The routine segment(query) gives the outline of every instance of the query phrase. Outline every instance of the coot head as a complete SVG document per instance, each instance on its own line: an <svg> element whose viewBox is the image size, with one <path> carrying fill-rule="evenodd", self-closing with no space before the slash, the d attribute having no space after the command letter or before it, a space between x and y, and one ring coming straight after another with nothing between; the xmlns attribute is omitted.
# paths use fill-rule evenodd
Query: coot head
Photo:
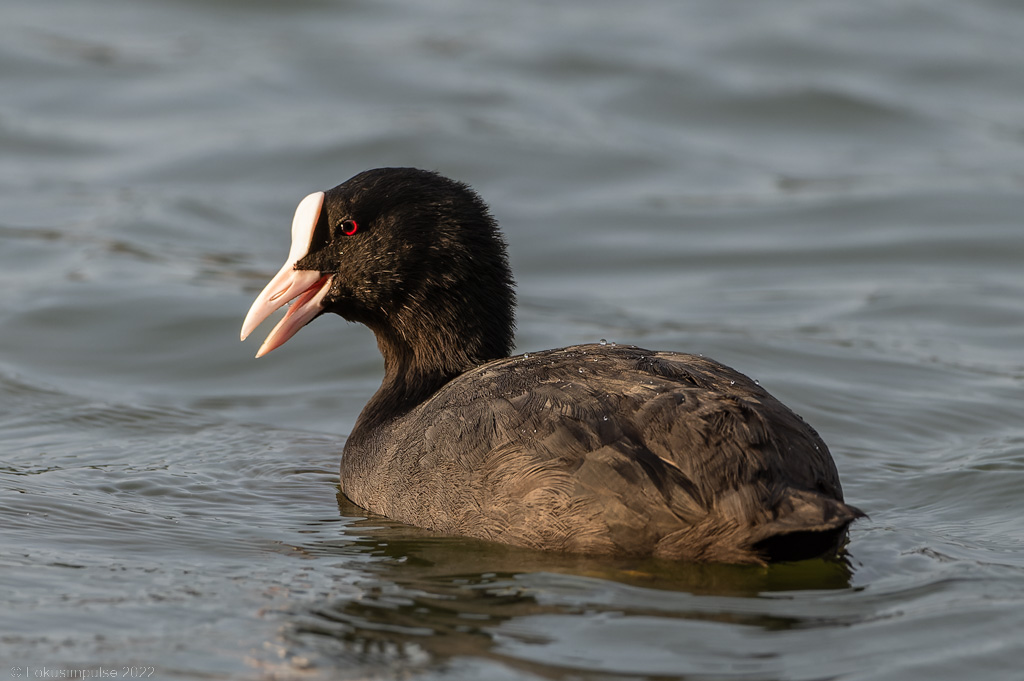
<svg viewBox="0 0 1024 681"><path fill-rule="evenodd" d="M282 345L302 327L324 312L333 312L349 320L365 324L375 332L387 365L404 363L426 372L450 377L487 360L507 356L512 348L514 320L513 283L503 241L492 216L479 196L466 185L428 171L411 168L383 168L362 172L329 191L312 193L300 202L293 219L291 248L286 263L253 303L242 327L242 340L274 311L290 301L295 301L261 346L257 358Z"/></svg>

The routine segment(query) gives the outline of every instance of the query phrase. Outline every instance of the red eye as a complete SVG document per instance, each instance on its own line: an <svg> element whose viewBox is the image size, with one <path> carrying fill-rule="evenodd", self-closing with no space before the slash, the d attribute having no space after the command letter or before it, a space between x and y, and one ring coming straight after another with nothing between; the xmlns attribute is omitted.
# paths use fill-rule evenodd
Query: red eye
<svg viewBox="0 0 1024 681"><path fill-rule="evenodd" d="M358 231L358 227L357 223L353 220L345 220L341 225L343 233L348 236L354 235Z"/></svg>

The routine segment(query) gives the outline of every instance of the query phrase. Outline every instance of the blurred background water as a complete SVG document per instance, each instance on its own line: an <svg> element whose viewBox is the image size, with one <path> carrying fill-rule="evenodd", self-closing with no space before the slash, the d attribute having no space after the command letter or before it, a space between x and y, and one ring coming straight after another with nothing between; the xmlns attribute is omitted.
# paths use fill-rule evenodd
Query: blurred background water
<svg viewBox="0 0 1024 681"><path fill-rule="evenodd" d="M0 675L38 679L43 670L113 670L163 679L1019 679L1024 643L1024 75L1024 5L1006 0L590 2L345 1L7 0L0 32ZM476 186L503 225L520 287L519 352L600 340L704 353L750 374L814 425L833 449L849 500L872 515L853 527L848 565L814 561L765 569L580 559L437 536L370 518L336 497L336 471L346 434L382 375L376 345L366 329L325 317L264 360L252 360L259 341L236 340L244 311L287 254L290 216L302 196L384 164L431 168Z"/></svg>

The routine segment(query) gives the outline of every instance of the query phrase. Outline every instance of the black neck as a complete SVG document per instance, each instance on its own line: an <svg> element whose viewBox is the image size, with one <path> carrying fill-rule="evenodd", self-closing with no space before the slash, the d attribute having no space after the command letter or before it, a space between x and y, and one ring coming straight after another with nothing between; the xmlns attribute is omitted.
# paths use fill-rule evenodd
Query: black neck
<svg viewBox="0 0 1024 681"><path fill-rule="evenodd" d="M488 361L508 356L512 346L511 309L502 314L482 314L480 310L447 315L431 326L425 326L419 317L414 325L405 325L401 314L383 324L368 324L374 332L385 364L385 376L381 386L363 409L349 439L356 441L370 436L376 429L405 414L427 399L452 379Z"/></svg>

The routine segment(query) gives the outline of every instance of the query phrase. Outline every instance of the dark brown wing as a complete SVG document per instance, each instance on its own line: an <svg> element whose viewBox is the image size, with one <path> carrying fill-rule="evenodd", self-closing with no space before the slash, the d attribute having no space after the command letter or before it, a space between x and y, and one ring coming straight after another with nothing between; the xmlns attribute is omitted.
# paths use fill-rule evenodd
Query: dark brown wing
<svg viewBox="0 0 1024 681"><path fill-rule="evenodd" d="M344 491L354 502L389 517L443 531L539 548L589 553L652 554L677 559L745 562L802 557L824 553L838 545L847 525L861 513L843 503L837 471L824 443L806 423L744 375L703 357L606 345L588 345L495 361L456 378L389 429L390 436L345 454Z"/></svg>

